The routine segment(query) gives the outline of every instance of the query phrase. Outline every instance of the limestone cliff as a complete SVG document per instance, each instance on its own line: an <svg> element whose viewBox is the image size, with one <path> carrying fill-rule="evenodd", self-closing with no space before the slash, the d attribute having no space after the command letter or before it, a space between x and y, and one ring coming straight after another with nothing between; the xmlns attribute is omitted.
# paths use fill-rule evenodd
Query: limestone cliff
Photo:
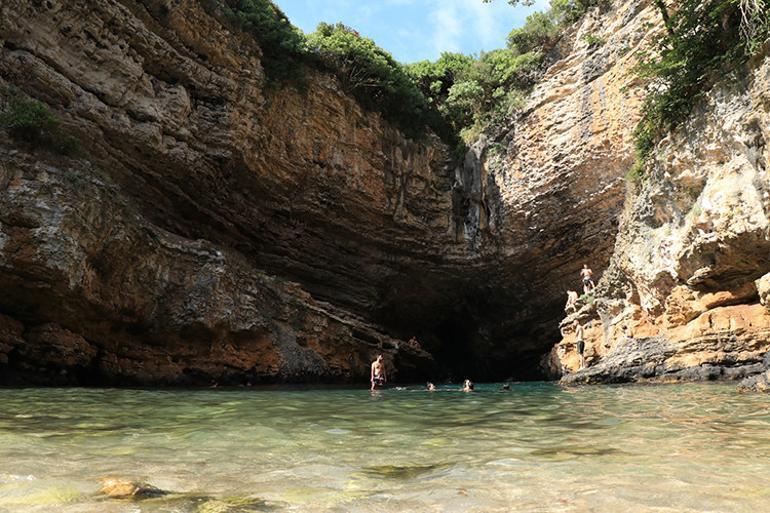
<svg viewBox="0 0 770 513"><path fill-rule="evenodd" d="M534 89L521 115L512 120L508 129L495 136L482 138L466 159L460 175L466 190L471 190L469 212L464 225L465 235L495 264L489 269L499 287L495 300L509 308L499 308L493 329L509 346L519 348L528 365L535 369L546 340L555 338L567 290L577 288L583 262L600 269L606 266L612 251L625 192L624 176L634 160L634 132L645 91L635 71L639 51L646 49L660 29L657 11L646 1L615 2L607 13L594 9L566 34L550 57L553 62Z"/></svg>
<svg viewBox="0 0 770 513"><path fill-rule="evenodd" d="M578 369L570 323L575 318L589 323L587 346L590 368L564 377L568 382L629 381L645 379L701 379L740 378L763 370L763 357L770 348L770 305L767 298L770 267L770 180L768 175L770 128L770 57L766 49L749 64L746 78L726 80L707 94L687 123L659 143L650 176L635 187L626 209L610 267L598 287L596 300L562 322L567 336L554 348L547 364L556 375Z"/></svg>
<svg viewBox="0 0 770 513"><path fill-rule="evenodd" d="M306 90L266 86L259 48L249 36L222 25L193 0L6 0L0 7L0 86L11 85L49 106L82 144L80 155L69 158L21 145L0 134L0 380L7 382L121 384L364 380L373 354L383 350L405 381L434 373L495 379L530 372L552 342L563 294L585 260L599 267L609 259L623 199L623 176L632 161L632 134L644 90L632 74L636 52L656 34L653 11L646 1L617 2L608 13L592 12L561 41L524 111L503 133L479 141L458 167L447 147L432 135L415 142L349 97L333 77L311 73ZM403 342L417 334L423 348Z"/></svg>
<svg viewBox="0 0 770 513"><path fill-rule="evenodd" d="M2 139L0 209L0 306L4 336L0 345L3 380L174 383L220 381L365 379L371 357L383 349L406 377L417 367L423 375L432 365L431 355L398 342L358 314L367 314L382 294L382 282L402 267L429 268L437 246L449 243L450 179L445 170L446 148L436 140L412 142L342 93L337 82L328 76L313 76L307 92L266 89L258 48L247 35L232 32L204 12L196 1L12 1L2 2L0 72L3 81L48 104L82 144L81 157L66 159Z"/></svg>

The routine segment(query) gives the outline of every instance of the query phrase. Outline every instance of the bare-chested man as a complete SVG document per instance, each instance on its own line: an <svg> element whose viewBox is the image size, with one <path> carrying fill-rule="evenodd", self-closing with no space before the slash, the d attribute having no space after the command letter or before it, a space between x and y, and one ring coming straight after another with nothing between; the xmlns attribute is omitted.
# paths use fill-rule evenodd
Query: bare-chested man
<svg viewBox="0 0 770 513"><path fill-rule="evenodd" d="M387 381L385 366L383 360L383 355L379 354L376 359L371 366L371 374L370 378L371 384L371 391L375 390L379 386L383 386Z"/></svg>
<svg viewBox="0 0 770 513"><path fill-rule="evenodd" d="M585 264L581 270L580 273L582 279L584 294L589 294L595 287L593 280L592 281L593 271L587 266L589 265Z"/></svg>
<svg viewBox="0 0 770 513"><path fill-rule="evenodd" d="M585 348L584 335L584 328L577 319L573 322L573 326L575 330L576 344L576 349L579 356L580 362L580 369L582 370L585 366L584 352Z"/></svg>
<svg viewBox="0 0 770 513"><path fill-rule="evenodd" d="M579 298L577 291L568 290L567 293L567 301L564 308L565 312L569 312L572 309L576 309L576 304Z"/></svg>

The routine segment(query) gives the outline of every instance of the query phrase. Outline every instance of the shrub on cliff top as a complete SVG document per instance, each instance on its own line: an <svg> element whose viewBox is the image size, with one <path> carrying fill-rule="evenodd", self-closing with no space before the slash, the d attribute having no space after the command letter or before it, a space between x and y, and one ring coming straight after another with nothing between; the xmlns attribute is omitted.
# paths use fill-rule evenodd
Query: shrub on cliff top
<svg viewBox="0 0 770 513"><path fill-rule="evenodd" d="M59 119L41 102L23 97L16 89L4 88L0 93L4 105L0 113L0 128L6 131L15 140L50 149L63 154L72 154L76 152L78 145L77 140L71 136L63 133Z"/></svg>
<svg viewBox="0 0 770 513"><path fill-rule="evenodd" d="M262 63L269 80L276 82L291 80L301 80L306 53L306 44L304 36L300 30L293 26L283 11L270 0L206 0L205 6L242 30L251 34L259 44L263 52Z"/></svg>
<svg viewBox="0 0 770 513"><path fill-rule="evenodd" d="M667 29L666 35L660 39L657 51L654 55L642 55L642 61L638 69L642 76L651 79L652 89L643 106L643 116L636 129L637 167L641 168L652 153L658 140L668 131L676 127L688 117L696 103L716 81L743 66L748 58L770 35L770 3L765 0L682 0L675 4L677 10L670 12L665 2L656 2Z"/></svg>
<svg viewBox="0 0 770 513"><path fill-rule="evenodd" d="M381 112L385 118L395 123L411 136L419 135L427 125L439 132L443 131L437 118L431 117L430 107L425 97L401 65L386 51L376 45L373 40L362 36L354 30L340 23L334 24L321 23L315 32L307 36L307 44L310 54L338 77L349 93L355 96L364 107Z"/></svg>

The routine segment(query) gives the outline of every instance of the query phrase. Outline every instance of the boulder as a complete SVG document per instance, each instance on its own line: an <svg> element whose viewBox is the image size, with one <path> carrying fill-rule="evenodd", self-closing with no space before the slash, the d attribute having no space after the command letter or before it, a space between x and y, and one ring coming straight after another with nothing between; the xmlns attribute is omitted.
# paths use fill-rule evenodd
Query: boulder
<svg viewBox="0 0 770 513"><path fill-rule="evenodd" d="M149 484L139 481L118 477L105 477L100 480L101 486L101 493L113 499L130 499L139 500L160 497L169 493Z"/></svg>

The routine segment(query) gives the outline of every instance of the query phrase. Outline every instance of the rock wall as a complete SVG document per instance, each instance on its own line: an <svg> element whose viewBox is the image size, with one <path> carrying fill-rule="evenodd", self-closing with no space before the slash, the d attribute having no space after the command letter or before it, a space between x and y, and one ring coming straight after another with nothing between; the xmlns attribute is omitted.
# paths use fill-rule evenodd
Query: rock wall
<svg viewBox="0 0 770 513"><path fill-rule="evenodd" d="M545 363L555 375L576 371L578 366L570 324L576 318L591 325L587 332L588 369L565 376L564 381L573 382L740 378L763 370L762 358L770 348L770 311L767 300L770 278L770 180L768 176L770 125L770 54L767 49L749 64L746 78L729 80L713 89L698 106L688 122L659 143L651 173L636 189L629 200L610 266L598 288L596 300L562 322L565 335Z"/></svg>
<svg viewBox="0 0 770 513"><path fill-rule="evenodd" d="M450 179L445 163L447 149L435 139L415 143L346 96L332 77L311 74L307 92L267 88L260 63L261 52L250 37L232 31L204 12L196 1L12 1L0 7L0 74L3 86L13 85L50 106L82 144L81 156L71 160L19 145L2 135L0 161L3 176L0 207L0 309L7 339L0 344L4 380L170 383L271 380L365 380L373 354L385 350L407 380L411 369L425 375L433 365L429 354L400 344L370 321L361 320L379 299L384 281L407 268L429 267L437 246L449 241Z"/></svg>
<svg viewBox="0 0 770 513"><path fill-rule="evenodd" d="M421 379L434 373L482 379L534 375L539 357L550 347L565 289L573 288L579 267L588 260L598 269L609 259L623 199L623 176L632 160L632 134L644 90L632 74L636 53L657 34L656 15L646 1L617 2L608 13L592 12L560 43L524 111L501 134L481 139L458 167L438 138L409 139L375 113L364 111L331 76L310 72L305 91L267 85L260 61L261 51L250 36L222 25L193 0L6 0L0 7L0 86L12 85L51 108L83 146L78 157L68 158L19 144L0 133L0 366L2 382L178 384L366 380L369 360L383 350L402 380ZM423 347L403 342L416 334Z"/></svg>
<svg viewBox="0 0 770 513"><path fill-rule="evenodd" d="M458 174L471 200L463 231L494 263L488 270L501 285L499 301L510 308L499 308L493 331L512 346L520 348L527 365L535 369L547 340L554 340L568 289L579 290L579 269L587 262L595 269L604 269L610 259L625 195L625 174L634 161L634 131L646 89L634 71L639 51L646 49L660 31L659 14L647 1L614 2L608 13L594 8L562 40L549 58L553 62L532 92L523 113L512 120L509 127L494 137L484 138L476 144Z"/></svg>

